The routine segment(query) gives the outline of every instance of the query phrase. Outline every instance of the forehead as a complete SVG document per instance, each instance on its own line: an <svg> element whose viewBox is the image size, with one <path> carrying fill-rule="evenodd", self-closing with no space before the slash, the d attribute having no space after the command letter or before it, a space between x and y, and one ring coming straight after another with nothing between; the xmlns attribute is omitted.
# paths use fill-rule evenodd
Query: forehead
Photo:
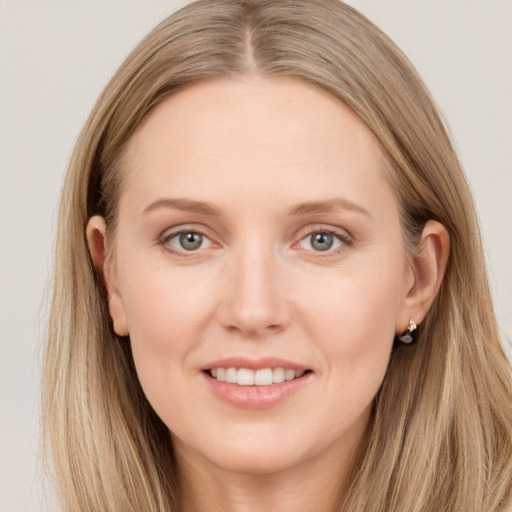
<svg viewBox="0 0 512 512"><path fill-rule="evenodd" d="M194 84L171 96L155 107L138 127L128 145L124 160L124 190L136 192L131 199L142 203L150 196L169 194L175 196L195 192L199 199L210 200L219 191L229 191L238 195L251 192L274 196L276 200L285 200L289 194L291 200L320 200L337 192L352 195L353 200L362 200L366 194L378 192L378 188L390 189L386 174L385 156L376 138L361 120L341 102L327 92L294 78L275 78L248 77L237 79L220 79Z"/></svg>

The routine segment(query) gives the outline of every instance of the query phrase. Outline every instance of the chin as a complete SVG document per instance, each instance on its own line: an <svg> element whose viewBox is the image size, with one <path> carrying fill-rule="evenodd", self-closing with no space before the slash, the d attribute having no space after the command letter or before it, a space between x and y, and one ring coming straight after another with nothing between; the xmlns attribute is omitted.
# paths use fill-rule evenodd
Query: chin
<svg viewBox="0 0 512 512"><path fill-rule="evenodd" d="M218 454L212 454L211 462L220 468L226 471L240 474L266 476L284 472L301 463L297 453L293 454L277 452L270 453L265 450L260 449L250 450L242 447L238 450L233 448L230 453Z"/></svg>
<svg viewBox="0 0 512 512"><path fill-rule="evenodd" d="M304 443L296 442L285 435L282 430L278 432L270 433L255 432L237 436L231 433L226 433L222 436L214 436L207 438L211 441L207 444L201 443L192 443L188 447L180 440L174 439L178 458L181 453L185 459L190 456L191 452L190 448L195 444L193 450L198 458L209 463L222 470L234 473L252 475L269 475L283 472L299 464L304 459L308 459L307 454L304 450Z"/></svg>

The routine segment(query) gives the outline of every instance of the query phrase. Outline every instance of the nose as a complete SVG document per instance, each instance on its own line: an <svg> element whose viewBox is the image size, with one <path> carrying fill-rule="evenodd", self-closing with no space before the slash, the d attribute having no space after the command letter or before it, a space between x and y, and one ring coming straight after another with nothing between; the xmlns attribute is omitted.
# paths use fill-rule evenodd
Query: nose
<svg viewBox="0 0 512 512"><path fill-rule="evenodd" d="M226 271L223 298L218 310L218 320L223 327L232 331L238 331L248 336L259 336L283 331L288 326L291 316L291 310L284 285L284 271L278 260L277 256L260 244L259 247L248 246L233 254Z"/></svg>

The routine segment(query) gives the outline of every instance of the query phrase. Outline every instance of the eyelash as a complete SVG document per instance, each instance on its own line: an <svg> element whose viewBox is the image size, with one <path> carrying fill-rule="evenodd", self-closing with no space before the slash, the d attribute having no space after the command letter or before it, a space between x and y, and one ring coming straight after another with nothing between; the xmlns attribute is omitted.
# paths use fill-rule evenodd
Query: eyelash
<svg viewBox="0 0 512 512"><path fill-rule="evenodd" d="M304 249L315 253L315 257L324 257L326 258L337 254L345 249L354 245L354 240L349 234L340 232L330 227L317 226L308 230L294 246L296 247L305 240L313 235L318 234L329 235L339 241L341 245L339 247L332 249L328 249L324 251L316 251L308 249Z"/></svg>
<svg viewBox="0 0 512 512"><path fill-rule="evenodd" d="M328 249L324 251L316 251L312 249L303 249L317 254L317 257L328 257L338 253L346 248L354 245L354 241L351 236L345 233L341 233L333 228L323 227L314 227L307 231L305 235L301 237L299 241L292 246L298 248L297 246L309 237L316 234L330 235L340 242L341 246L334 249ZM201 236L211 244L215 243L210 238L206 232L200 229L181 229L179 230L164 234L159 237L158 242L168 253L182 257L190 257L199 252L200 248L195 250L177 249L169 243L173 239L184 234L196 234Z"/></svg>
<svg viewBox="0 0 512 512"><path fill-rule="evenodd" d="M165 233L159 237L158 242L166 251L174 255L182 257L188 257L192 256L200 250L192 250L188 251L184 249L179 250L175 248L169 243L172 239L184 234L196 234L201 236L205 239L212 243L210 238L203 230L194 228L192 229L180 229L176 231L169 233Z"/></svg>

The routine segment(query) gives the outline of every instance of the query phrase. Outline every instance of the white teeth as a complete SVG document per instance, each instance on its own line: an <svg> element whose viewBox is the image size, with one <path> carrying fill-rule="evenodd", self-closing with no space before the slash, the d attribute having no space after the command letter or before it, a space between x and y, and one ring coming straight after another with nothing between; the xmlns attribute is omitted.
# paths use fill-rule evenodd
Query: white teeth
<svg viewBox="0 0 512 512"><path fill-rule="evenodd" d="M278 367L273 370L273 383L280 383L285 381L285 372L284 368Z"/></svg>
<svg viewBox="0 0 512 512"><path fill-rule="evenodd" d="M288 370L285 370L285 379L286 381L293 380L295 377L295 371L290 369L286 369Z"/></svg>
<svg viewBox="0 0 512 512"><path fill-rule="evenodd" d="M251 386L255 384L255 373L254 371L249 369L242 368L238 370L237 375L237 384L242 385Z"/></svg>
<svg viewBox="0 0 512 512"><path fill-rule="evenodd" d="M226 371L226 382L231 383L237 383L237 369L235 368L228 368Z"/></svg>
<svg viewBox="0 0 512 512"><path fill-rule="evenodd" d="M245 386L268 386L272 384L276 384L295 379L300 377L305 373L301 370L285 369L281 367L260 369L255 371L251 369L229 367L231 368L211 368L210 375L220 381Z"/></svg>
<svg viewBox="0 0 512 512"><path fill-rule="evenodd" d="M261 369L256 371L254 381L255 385L267 386L272 384L273 382L273 374L272 369L268 368L266 369Z"/></svg>

